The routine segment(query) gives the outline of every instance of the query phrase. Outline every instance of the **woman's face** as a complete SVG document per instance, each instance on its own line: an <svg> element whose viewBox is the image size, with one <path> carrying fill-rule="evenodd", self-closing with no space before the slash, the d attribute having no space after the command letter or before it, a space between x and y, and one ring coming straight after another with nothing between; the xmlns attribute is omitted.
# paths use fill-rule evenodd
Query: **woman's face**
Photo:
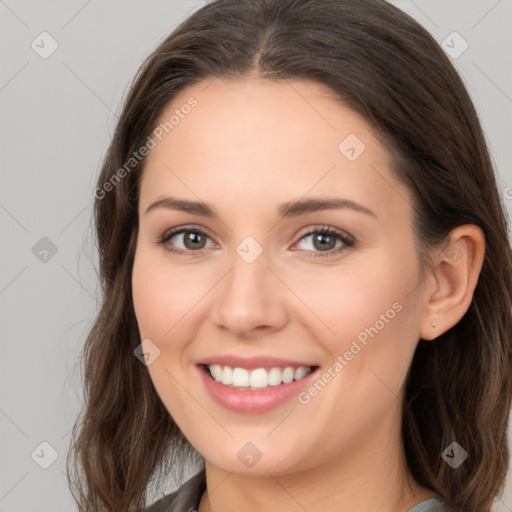
<svg viewBox="0 0 512 512"><path fill-rule="evenodd" d="M411 196L391 173L389 156L362 117L332 99L326 87L305 81L270 81L253 78L240 81L206 81L183 90L159 120L168 126L155 132L141 183L139 209L139 231L133 273L134 305L150 375L158 395L184 434L209 463L226 471L257 474L284 474L334 463L399 441L403 384L424 322L423 290L413 236ZM209 376L208 367L221 383Z"/></svg>

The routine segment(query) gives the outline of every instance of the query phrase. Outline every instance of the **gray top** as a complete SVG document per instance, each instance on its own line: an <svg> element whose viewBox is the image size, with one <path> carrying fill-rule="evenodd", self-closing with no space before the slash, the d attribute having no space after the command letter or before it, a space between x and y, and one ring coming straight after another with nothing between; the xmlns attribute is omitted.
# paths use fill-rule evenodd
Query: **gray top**
<svg viewBox="0 0 512 512"><path fill-rule="evenodd" d="M197 511L202 496L206 488L206 475L204 470L202 470L187 481L180 488L174 492L165 496L146 509L146 512L188 512ZM441 500L433 498L421 502L407 512L446 512Z"/></svg>

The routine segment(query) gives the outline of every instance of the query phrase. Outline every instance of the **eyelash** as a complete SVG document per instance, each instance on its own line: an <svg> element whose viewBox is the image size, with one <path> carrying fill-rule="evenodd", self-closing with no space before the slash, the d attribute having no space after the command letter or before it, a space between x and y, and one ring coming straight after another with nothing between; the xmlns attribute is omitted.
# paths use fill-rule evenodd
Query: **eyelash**
<svg viewBox="0 0 512 512"><path fill-rule="evenodd" d="M327 251L305 251L308 252L314 252L314 254L307 257L331 257L346 249L354 246L355 242L353 238L346 235L342 232L327 226L322 226L306 233L299 240L299 242L312 235L319 234L334 236L344 244L343 246ZM167 251L179 255L185 254L189 255L193 253L198 256L202 254L205 248L196 251L179 249L174 247L170 247L165 245L175 236L179 234L191 232L198 233L209 238L207 234L201 229L189 226L186 226L173 229L165 232L161 235L156 243L159 245L164 246Z"/></svg>

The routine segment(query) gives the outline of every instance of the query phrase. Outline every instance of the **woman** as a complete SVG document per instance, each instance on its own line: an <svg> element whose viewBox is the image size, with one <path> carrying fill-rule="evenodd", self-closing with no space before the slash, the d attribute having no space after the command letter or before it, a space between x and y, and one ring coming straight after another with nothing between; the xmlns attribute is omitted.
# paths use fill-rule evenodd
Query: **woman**
<svg viewBox="0 0 512 512"><path fill-rule="evenodd" d="M512 395L512 268L506 221L487 147L475 109L456 71L432 37L402 11L381 0L216 0L191 15L148 57L131 87L95 191L103 304L83 352L87 401L84 417L76 426L72 460L82 468L74 483L80 510L145 510L147 486L173 472L181 479L188 462L198 473L178 490L147 509L151 511L307 510L488 512L501 491L508 468L507 427Z"/></svg>

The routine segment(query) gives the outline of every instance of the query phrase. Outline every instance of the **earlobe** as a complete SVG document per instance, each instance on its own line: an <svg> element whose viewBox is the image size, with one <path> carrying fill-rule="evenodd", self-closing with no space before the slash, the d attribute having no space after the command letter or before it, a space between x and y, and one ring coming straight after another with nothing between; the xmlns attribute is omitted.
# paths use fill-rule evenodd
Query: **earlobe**
<svg viewBox="0 0 512 512"><path fill-rule="evenodd" d="M444 248L438 250L435 256L435 264L429 276L429 282L425 289L425 304L420 325L420 338L427 340L434 339L458 323L470 306L483 263L485 251L485 235L479 226L473 225L463 225L453 229L448 236L448 242Z"/></svg>

